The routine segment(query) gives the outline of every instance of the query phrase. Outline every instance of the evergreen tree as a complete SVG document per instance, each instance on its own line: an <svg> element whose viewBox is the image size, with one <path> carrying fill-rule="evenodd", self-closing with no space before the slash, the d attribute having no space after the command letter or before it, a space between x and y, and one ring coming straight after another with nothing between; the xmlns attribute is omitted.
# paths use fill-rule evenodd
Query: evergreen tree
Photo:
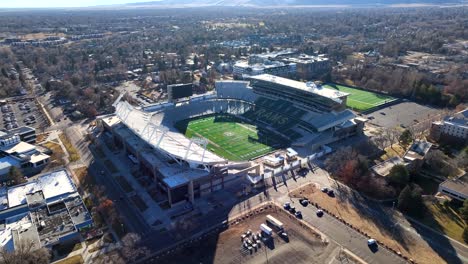
<svg viewBox="0 0 468 264"><path fill-rule="evenodd" d="M388 176L388 180L392 183L398 184L404 186L402 185L406 185L409 181L409 173L407 169L404 165L396 165L391 168L391 169Z"/></svg>

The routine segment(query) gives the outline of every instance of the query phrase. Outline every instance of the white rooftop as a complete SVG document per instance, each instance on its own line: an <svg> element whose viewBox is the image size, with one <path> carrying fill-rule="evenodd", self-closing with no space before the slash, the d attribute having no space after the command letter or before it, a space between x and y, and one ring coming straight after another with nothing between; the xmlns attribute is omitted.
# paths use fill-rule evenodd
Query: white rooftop
<svg viewBox="0 0 468 264"><path fill-rule="evenodd" d="M76 188L67 172L65 170L61 170L44 175L39 177L35 181L20 185L11 187L7 191L8 203L8 207L13 207L21 205L26 203L26 195L30 193L34 193L38 191L42 191L45 199L50 201L52 199L56 198L60 198L67 194L74 193L77 191Z"/></svg>
<svg viewBox="0 0 468 264"><path fill-rule="evenodd" d="M20 141L20 142L14 145L7 146L2 149L2 151L7 152L5 153L11 154L15 153L22 154L37 150L35 149L37 148L33 145L26 142Z"/></svg>
<svg viewBox="0 0 468 264"><path fill-rule="evenodd" d="M9 218L7 220L5 224L5 229L1 230L0 231L0 247L4 248L7 252L10 252L14 250L13 233L12 231L22 229L26 230L32 226L32 222L27 214L21 214L21 215Z"/></svg>
<svg viewBox="0 0 468 264"><path fill-rule="evenodd" d="M161 150L174 157L196 164L212 164L225 163L226 160L209 151L194 143L190 144L190 139L179 133L168 130L160 142L161 136L164 132L162 127L153 123L151 120L151 113L145 112L130 105L129 102L121 101L116 104L116 114L121 120L130 130L152 146Z"/></svg>
<svg viewBox="0 0 468 264"><path fill-rule="evenodd" d="M349 95L349 93L341 92L340 91L319 86L315 88L313 84L309 85L308 83L301 82L293 80L268 74L260 74L262 75L252 76L251 79L269 82L290 87L293 88L315 94L332 99L337 99Z"/></svg>

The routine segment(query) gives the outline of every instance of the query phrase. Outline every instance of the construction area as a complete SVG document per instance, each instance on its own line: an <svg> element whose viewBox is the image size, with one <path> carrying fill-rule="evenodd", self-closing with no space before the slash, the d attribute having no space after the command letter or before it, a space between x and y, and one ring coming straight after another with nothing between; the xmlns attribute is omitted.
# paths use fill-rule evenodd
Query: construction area
<svg viewBox="0 0 468 264"><path fill-rule="evenodd" d="M217 263L221 264L242 263L276 263L280 264L287 263L356 263L344 250L334 243L316 233L301 221L290 215L278 207L273 207L270 211L262 212L239 221L235 224L220 232L216 232L196 240L187 247L174 250L168 255L155 261L159 263ZM272 225L266 220L269 214L282 223L282 229Z"/></svg>

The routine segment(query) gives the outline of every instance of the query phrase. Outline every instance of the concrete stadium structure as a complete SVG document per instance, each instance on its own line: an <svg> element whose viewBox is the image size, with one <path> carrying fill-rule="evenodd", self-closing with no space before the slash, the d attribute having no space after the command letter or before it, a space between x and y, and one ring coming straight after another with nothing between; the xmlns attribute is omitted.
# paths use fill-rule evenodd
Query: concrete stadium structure
<svg viewBox="0 0 468 264"><path fill-rule="evenodd" d="M206 149L207 140L199 137L188 139L175 128L175 123L181 120L218 113L230 114L269 130L283 137L295 147L303 149L302 153L308 154L324 145L361 132L363 125L352 111L344 108L347 94L330 89L319 87L314 84L300 82L265 74L253 77L250 81L220 81L216 83L216 91L200 95L195 95L184 101L176 103L164 103L139 107L135 107L119 98L114 105L116 109L115 115L100 118L100 127L111 135L116 146L123 148L130 155L136 158L141 169L155 180L162 191L167 194L169 205L184 201L192 202L195 198L223 188L228 184L235 182L238 175L228 173L229 169L240 165L223 158ZM243 162L249 166L250 162Z"/></svg>

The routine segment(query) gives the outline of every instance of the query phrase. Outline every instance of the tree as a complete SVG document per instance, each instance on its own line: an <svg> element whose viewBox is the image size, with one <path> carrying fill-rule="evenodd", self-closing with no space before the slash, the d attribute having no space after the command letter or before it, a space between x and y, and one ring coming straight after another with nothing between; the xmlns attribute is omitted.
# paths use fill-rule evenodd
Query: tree
<svg viewBox="0 0 468 264"><path fill-rule="evenodd" d="M15 250L10 252L5 250L5 248L0 249L0 255L1 263L8 264L22 264L26 263L43 264L48 264L50 257L50 252L45 248L40 248L36 250L34 249L36 245L35 245L33 241L20 241L17 246L15 243ZM39 247L42 245L38 245Z"/></svg>
<svg viewBox="0 0 468 264"><path fill-rule="evenodd" d="M411 142L412 140L412 134L407 128L406 131L405 129L401 135L400 134L399 141L400 145L401 145L405 148L407 148Z"/></svg>
<svg viewBox="0 0 468 264"><path fill-rule="evenodd" d="M461 215L462 219L466 222L468 222L468 199L466 199L463 204L463 206L460 210Z"/></svg>
<svg viewBox="0 0 468 264"><path fill-rule="evenodd" d="M127 233L122 239L122 248L121 252L124 258L129 262L133 262L138 258L144 257L145 256L149 254L149 250L146 247L139 245L141 241L141 237L138 234L134 233Z"/></svg>
<svg viewBox="0 0 468 264"><path fill-rule="evenodd" d="M9 171L8 178L9 181L11 181L10 185L16 185L27 182L26 181L22 173L19 168L15 167L17 166L12 166Z"/></svg>
<svg viewBox="0 0 468 264"><path fill-rule="evenodd" d="M421 188L416 185L407 185L400 193L398 200L398 209L403 212L411 215L415 215L420 216L423 212L424 204L423 202Z"/></svg>
<svg viewBox="0 0 468 264"><path fill-rule="evenodd" d="M388 177L389 182L396 184L402 185L402 186L407 184L409 180L409 173L406 167L406 166L399 164L394 166L390 169L390 171Z"/></svg>
<svg viewBox="0 0 468 264"><path fill-rule="evenodd" d="M398 209L403 212L408 212L411 207L411 202L412 204L411 197L411 188L408 184L400 193L399 197L398 198Z"/></svg>

